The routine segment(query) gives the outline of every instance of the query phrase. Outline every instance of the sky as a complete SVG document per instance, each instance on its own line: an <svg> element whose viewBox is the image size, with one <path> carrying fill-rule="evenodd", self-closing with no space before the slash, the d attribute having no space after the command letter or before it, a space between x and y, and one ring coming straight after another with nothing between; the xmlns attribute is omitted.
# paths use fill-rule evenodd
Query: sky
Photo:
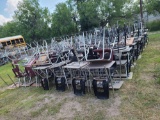
<svg viewBox="0 0 160 120"><path fill-rule="evenodd" d="M17 10L17 5L19 1L23 1L21 0L0 0L0 25L2 25L7 22L12 20L12 16L13 16L15 10ZM47 8L51 11L49 12L53 12L55 9L57 4L62 2L66 2L66 0L39 0L39 3L41 7L49 7Z"/></svg>

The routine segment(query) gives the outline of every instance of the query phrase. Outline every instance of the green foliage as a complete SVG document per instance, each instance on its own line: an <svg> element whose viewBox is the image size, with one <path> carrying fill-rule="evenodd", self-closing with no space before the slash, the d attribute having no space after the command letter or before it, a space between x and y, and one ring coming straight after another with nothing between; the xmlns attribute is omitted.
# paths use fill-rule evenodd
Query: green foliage
<svg viewBox="0 0 160 120"><path fill-rule="evenodd" d="M38 1L39 0L23 0L24 1L18 4L18 9L19 10L15 11L15 17L14 15L15 20L19 23L19 28L21 28L22 35L29 41L43 39L41 38L46 38L50 37L49 32L49 25L48 27L49 21L49 17L50 17L48 9L42 9L39 4Z"/></svg>
<svg viewBox="0 0 160 120"><path fill-rule="evenodd" d="M78 11L80 16L80 20L81 30L84 31L91 29L95 27L99 26L99 22L98 13L96 9L97 7L97 3L92 0L87 0L89 1L83 2L78 3Z"/></svg>
<svg viewBox="0 0 160 120"><path fill-rule="evenodd" d="M22 34L27 42L31 42L34 40L50 39L52 37L65 35L72 34L76 32L78 32L78 28L81 27L81 31L85 31L93 28L101 26L105 26L107 22L111 25L116 24L118 20L120 25L121 24L125 23L123 22L128 22L133 21L133 17L137 17L135 15L139 13L139 1L134 2L129 0L69 0L65 3L58 4L55 11L51 14L47 8L42 8L40 5L38 0L22 0L22 2L19 2L18 6L18 10L15 11L15 13L13 21L7 23L2 26L0 26L0 37L4 37ZM144 1L144 8L150 11L154 8L154 11L159 11L159 5L159 1L157 0L152 0L149 2ZM153 6L155 7L150 7Z"/></svg>
<svg viewBox="0 0 160 120"><path fill-rule="evenodd" d="M13 36L21 34L21 31L18 30L18 28L17 24L18 26L17 22L13 21L9 22L7 22L7 23L0 27L0 38L11 36Z"/></svg>
<svg viewBox="0 0 160 120"><path fill-rule="evenodd" d="M72 18L73 17L70 10L65 3L61 3L57 5L56 8L56 9L52 16L52 23L51 27L52 31L52 36L58 36L67 35L73 33L77 32L76 31L76 22L75 24Z"/></svg>
<svg viewBox="0 0 160 120"><path fill-rule="evenodd" d="M80 26L82 31L85 31L91 29L95 27L104 26L108 22L111 24L115 23L117 20L121 19L125 15L129 15L129 12L125 12L126 10L130 8L125 7L125 3L129 4L128 0L120 0L122 1L113 0L69 0L65 3L59 4L56 6L56 10L51 15L47 8L41 8L41 7L38 0L24 0L18 4L18 9L15 13L13 21L3 25L4 26L0 26L0 37L5 37L9 36L18 35L20 34L24 36L25 40L28 42L36 41L44 39L48 39L52 37L65 35L70 34L74 34L72 33L78 32L78 27Z"/></svg>
<svg viewBox="0 0 160 120"><path fill-rule="evenodd" d="M140 0L136 1L127 1L125 4L124 9L125 7L124 12L126 16L126 19L127 21L130 20L134 21L136 19L137 21L138 16L136 15L140 14L140 10L139 3L140 5L139 1Z"/></svg>
<svg viewBox="0 0 160 120"><path fill-rule="evenodd" d="M10 85L13 84L12 82L7 75L7 74L11 76L10 77L16 81L14 78L15 75L14 74L12 71L12 66L9 62L9 64L5 64L7 65L0 66L0 76L4 79L6 83ZM6 85L0 78L0 87L2 87L6 86Z"/></svg>
<svg viewBox="0 0 160 120"><path fill-rule="evenodd" d="M149 30L150 31L156 31L160 30L160 20L154 20L156 21L148 22L146 25L146 26Z"/></svg>
<svg viewBox="0 0 160 120"><path fill-rule="evenodd" d="M105 26L108 21L111 25L111 23L115 23L117 20L122 18L126 15L129 15L124 12L125 11L127 11L125 5L127 3L129 3L128 0L123 0L119 1L115 0L81 0L68 0L69 7L70 6L76 5L76 10L71 7L69 8L72 8L73 12L77 13L79 17L79 21L81 28L82 31L88 30L94 28L94 27Z"/></svg>
<svg viewBox="0 0 160 120"><path fill-rule="evenodd" d="M160 63L159 65L160 61L160 58L157 58L156 62L159 64L155 64L155 68L154 77L156 81L156 83L160 84Z"/></svg>
<svg viewBox="0 0 160 120"><path fill-rule="evenodd" d="M146 9L149 14L160 14L160 1L158 0L145 0L144 3Z"/></svg>

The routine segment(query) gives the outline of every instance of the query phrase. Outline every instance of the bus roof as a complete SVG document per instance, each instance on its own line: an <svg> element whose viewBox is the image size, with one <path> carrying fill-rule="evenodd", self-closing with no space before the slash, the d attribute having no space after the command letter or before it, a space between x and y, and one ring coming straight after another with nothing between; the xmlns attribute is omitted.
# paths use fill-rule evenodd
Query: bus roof
<svg viewBox="0 0 160 120"><path fill-rule="evenodd" d="M0 38L0 43L3 42L16 39L23 38L23 36L22 35L19 35L15 36L8 37L2 38Z"/></svg>

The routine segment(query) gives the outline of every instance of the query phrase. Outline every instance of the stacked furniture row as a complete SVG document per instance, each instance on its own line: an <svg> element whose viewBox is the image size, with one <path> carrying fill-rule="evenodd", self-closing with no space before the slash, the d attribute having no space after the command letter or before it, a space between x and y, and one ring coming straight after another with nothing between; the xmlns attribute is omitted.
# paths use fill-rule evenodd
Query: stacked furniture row
<svg viewBox="0 0 160 120"><path fill-rule="evenodd" d="M36 43L37 47L30 47L26 53L30 50L34 51L22 60L25 71L22 73L18 65L20 65L18 60L13 60L13 71L15 75L19 80L19 86L30 86L35 82L37 86L42 86L45 90L49 90L52 83L54 83L58 91L65 91L67 86L68 90L72 86L75 95L84 95L87 91L89 92L93 90L95 95L99 99L109 98L109 89L113 89L113 95L115 89L119 89L122 85L125 79L131 79L133 74L131 71L131 67L135 65L135 61L139 58L145 47L148 43L148 39L147 34L141 24L140 22L137 29L135 27L132 31L125 24L123 29L118 28L112 28L108 29L104 28L103 29L86 32L78 35L67 37L58 43L54 38L49 46L45 40L42 45ZM35 79L31 78L35 77ZM20 79L23 78L23 80Z"/></svg>

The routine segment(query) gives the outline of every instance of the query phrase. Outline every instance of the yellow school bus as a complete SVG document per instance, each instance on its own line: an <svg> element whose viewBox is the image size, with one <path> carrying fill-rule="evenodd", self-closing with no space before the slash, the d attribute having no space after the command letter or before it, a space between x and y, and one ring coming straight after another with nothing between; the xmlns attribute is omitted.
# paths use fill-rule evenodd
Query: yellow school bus
<svg viewBox="0 0 160 120"><path fill-rule="evenodd" d="M8 37L2 38L0 38L0 48L5 48L3 49L10 47L19 47L26 46L26 43L22 35L19 35L15 36Z"/></svg>

